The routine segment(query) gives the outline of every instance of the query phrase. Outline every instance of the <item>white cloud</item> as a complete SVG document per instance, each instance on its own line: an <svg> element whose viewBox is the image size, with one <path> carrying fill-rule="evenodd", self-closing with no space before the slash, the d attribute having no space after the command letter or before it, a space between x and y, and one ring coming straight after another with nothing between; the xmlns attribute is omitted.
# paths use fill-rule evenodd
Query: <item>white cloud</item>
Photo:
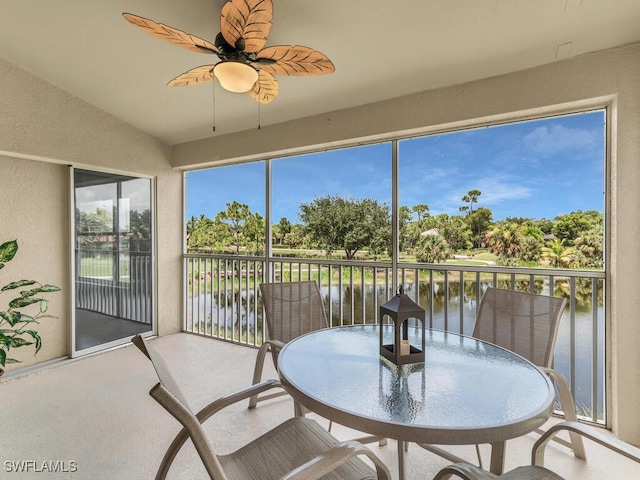
<svg viewBox="0 0 640 480"><path fill-rule="evenodd" d="M520 200L530 198L534 195L534 190L522 184L522 179L504 178L500 178L500 176L494 176L492 177L486 177L480 180L475 188L483 192L480 199L484 205L496 205L507 201L516 200Z"/></svg>
<svg viewBox="0 0 640 480"><path fill-rule="evenodd" d="M534 197L535 193L535 189L522 184L522 180L505 175L494 175L479 178L474 182L463 188L459 188L450 192L447 196L434 201L432 207L432 214L447 213L451 215L459 213L459 207L463 206L462 197L467 194L469 190L477 189L482 192L475 207L484 207L495 209L495 207L517 201L524 200Z"/></svg>
<svg viewBox="0 0 640 480"><path fill-rule="evenodd" d="M548 156L568 153L583 152L598 148L602 145L601 131L575 128L570 128L560 124L552 124L538 127L524 137L523 141L526 148L532 152L544 156Z"/></svg>

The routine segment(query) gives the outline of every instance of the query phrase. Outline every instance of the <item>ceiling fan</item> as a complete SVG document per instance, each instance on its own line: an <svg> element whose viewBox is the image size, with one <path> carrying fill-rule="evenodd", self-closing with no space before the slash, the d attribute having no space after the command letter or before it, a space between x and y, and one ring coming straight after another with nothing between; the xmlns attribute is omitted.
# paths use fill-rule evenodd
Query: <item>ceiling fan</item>
<svg viewBox="0 0 640 480"><path fill-rule="evenodd" d="M181 74L170 81L168 86L189 86L211 81L217 78L222 87L231 92L248 94L262 104L267 104L273 101L278 94L279 84L273 75L286 75L301 76L331 74L335 69L333 64L323 53L304 46L281 45L265 47L272 24L273 10L272 0L229 0L221 9L220 33L216 36L215 44L180 30L131 13L123 13L124 18L140 29L170 43L196 52L217 55L220 61L214 64L199 66Z"/></svg>

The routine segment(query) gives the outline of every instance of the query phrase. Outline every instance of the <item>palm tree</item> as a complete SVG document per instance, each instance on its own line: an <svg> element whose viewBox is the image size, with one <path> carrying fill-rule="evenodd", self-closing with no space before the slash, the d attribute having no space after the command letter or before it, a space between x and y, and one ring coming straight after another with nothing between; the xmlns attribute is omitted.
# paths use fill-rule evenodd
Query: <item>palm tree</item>
<svg viewBox="0 0 640 480"><path fill-rule="evenodd" d="M559 268L570 268L576 265L577 261L576 250L570 247L565 247L564 243L564 239L558 239L556 238L546 246L542 248L542 258L548 260L551 266Z"/></svg>
<svg viewBox="0 0 640 480"><path fill-rule="evenodd" d="M449 244L447 242L441 235L428 235L420 238L418 245L416 247L416 258L418 262L435 263L445 262L449 258L450 252Z"/></svg>
<svg viewBox="0 0 640 480"><path fill-rule="evenodd" d="M491 252L497 255L512 258L518 258L525 248L525 238L520 227L517 223L510 222L497 225L488 233L487 243Z"/></svg>

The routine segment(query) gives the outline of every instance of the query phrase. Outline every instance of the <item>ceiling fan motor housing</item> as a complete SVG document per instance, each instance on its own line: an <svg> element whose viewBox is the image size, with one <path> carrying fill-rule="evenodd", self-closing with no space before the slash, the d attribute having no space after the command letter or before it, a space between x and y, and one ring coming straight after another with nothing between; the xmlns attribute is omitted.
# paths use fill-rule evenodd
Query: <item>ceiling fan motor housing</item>
<svg viewBox="0 0 640 480"><path fill-rule="evenodd" d="M237 61L248 64L256 62L256 54L252 53L244 52L245 41L242 37L237 40L235 47L230 45L224 38L223 33L218 33L215 40L215 45L218 49L217 56L224 61Z"/></svg>

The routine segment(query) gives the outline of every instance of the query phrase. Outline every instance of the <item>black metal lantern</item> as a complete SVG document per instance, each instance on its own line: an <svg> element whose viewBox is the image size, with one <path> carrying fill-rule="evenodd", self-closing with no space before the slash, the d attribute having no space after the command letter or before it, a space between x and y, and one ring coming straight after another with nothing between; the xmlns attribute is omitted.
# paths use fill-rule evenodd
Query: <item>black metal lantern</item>
<svg viewBox="0 0 640 480"><path fill-rule="evenodd" d="M380 354L391 361L398 365L424 361L425 357L425 310L403 293L403 287L400 286L396 295L386 303L380 306L379 318L380 330ZM421 345L411 344L408 337L409 321L412 317L420 322L419 328L421 333ZM383 332L385 330L384 319L386 315L393 321L393 344L385 343Z"/></svg>

